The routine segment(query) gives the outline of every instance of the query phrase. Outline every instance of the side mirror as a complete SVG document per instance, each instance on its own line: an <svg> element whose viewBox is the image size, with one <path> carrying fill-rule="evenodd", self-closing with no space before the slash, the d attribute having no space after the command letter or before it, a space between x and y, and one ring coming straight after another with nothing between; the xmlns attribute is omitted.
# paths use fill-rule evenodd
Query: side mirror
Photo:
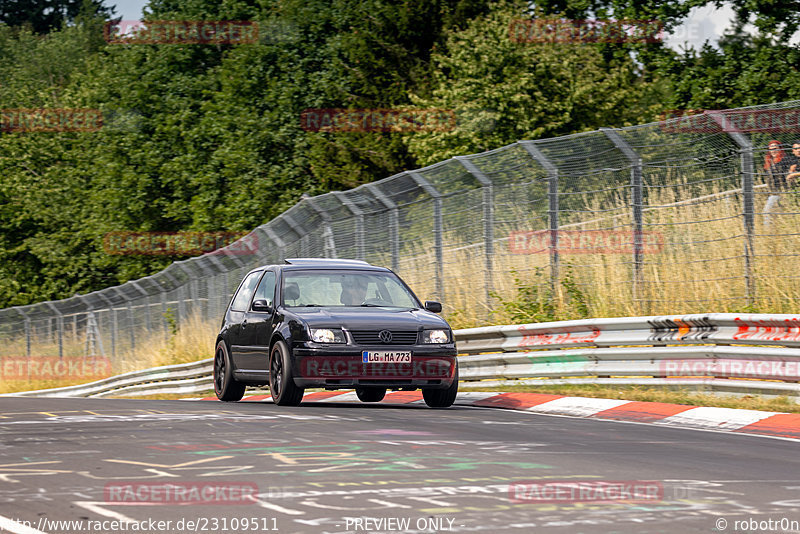
<svg viewBox="0 0 800 534"><path fill-rule="evenodd" d="M267 300L263 299L256 299L252 304L251 308L253 311L264 312L268 312L273 311Z"/></svg>
<svg viewBox="0 0 800 534"><path fill-rule="evenodd" d="M442 305L440 302L432 301L425 301L424 306L424 308L428 311L435 313L441 313L442 309Z"/></svg>

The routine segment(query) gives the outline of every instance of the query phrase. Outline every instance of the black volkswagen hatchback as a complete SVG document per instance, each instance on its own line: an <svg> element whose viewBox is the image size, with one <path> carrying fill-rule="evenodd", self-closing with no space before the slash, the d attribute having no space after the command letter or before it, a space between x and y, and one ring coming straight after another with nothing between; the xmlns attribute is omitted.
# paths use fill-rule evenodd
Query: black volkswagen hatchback
<svg viewBox="0 0 800 534"><path fill-rule="evenodd" d="M439 302L426 301L423 306L407 285L391 270L355 260L311 259L287 259L285 265L264 266L253 270L245 276L228 307L217 340L214 362L214 384L217 397L224 401L239 401L247 386L269 386L274 402L279 405L299 405L306 388L344 389L355 388L358 398L365 402L379 402L388 390L421 390L426 404L432 407L450 407L455 400L458 388L456 349L452 331L446 321L437 315L442 309Z"/></svg>

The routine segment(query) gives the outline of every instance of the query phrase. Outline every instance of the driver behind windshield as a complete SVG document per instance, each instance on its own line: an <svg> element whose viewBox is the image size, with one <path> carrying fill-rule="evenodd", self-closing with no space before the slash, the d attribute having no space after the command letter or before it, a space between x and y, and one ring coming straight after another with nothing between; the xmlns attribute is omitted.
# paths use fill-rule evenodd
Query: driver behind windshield
<svg viewBox="0 0 800 534"><path fill-rule="evenodd" d="M346 306L360 306L365 300L367 292L368 280L365 276L350 276L344 278L342 282L342 292L340 298L340 302Z"/></svg>

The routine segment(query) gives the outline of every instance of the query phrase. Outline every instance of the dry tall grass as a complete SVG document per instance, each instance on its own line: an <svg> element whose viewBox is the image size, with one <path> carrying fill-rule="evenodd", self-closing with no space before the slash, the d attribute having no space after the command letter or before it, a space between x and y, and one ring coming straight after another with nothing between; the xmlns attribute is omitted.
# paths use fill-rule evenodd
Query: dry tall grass
<svg viewBox="0 0 800 534"><path fill-rule="evenodd" d="M105 354L110 363L110 374L117 374L159 366L190 362L212 357L219 321L204 319L201 314L192 314L173 332L166 335L145 331L135 333L138 343L134 349L121 350L112 358L110 354ZM15 377L11 380L6 375L0 383L0 393L4 393L69 386L87 382L102 376L89 378L67 374L56 378L48 376L44 378L41 373L34 372L30 377ZM63 359L67 367L71 361L78 364L88 360L84 355L85 344L79 340L67 337L63 344ZM6 345L0 353L0 365L12 358L24 360L25 356L20 356L19 342ZM58 354L57 345L36 344L36 355ZM47 360L52 361L57 358L50 356Z"/></svg>
<svg viewBox="0 0 800 534"><path fill-rule="evenodd" d="M755 217L755 255L752 267L755 291L749 306L746 294L742 200L739 193L726 193L713 186L702 192L710 197L691 200L681 198L681 186L649 190L644 211L644 231L661 233L665 247L657 253L645 254L640 293L634 297L632 279L632 258L630 254L561 254L561 275L570 275L580 289L591 317L600 317L742 311L772 313L796 313L800 299L800 276L795 263L800 251L799 235L800 199L797 194L785 194L780 207L782 215L774 215L769 225L759 213ZM447 247L443 250L444 295L435 295L435 253L429 245L407 246L398 272L422 299L439 297L444 303L445 315L455 329L512 322L495 298L485 299L486 261L482 245ZM137 331L135 351L119 349L112 363L114 374L161 365L194 361L212 356L219 320L192 315L173 333ZM518 287L513 273L525 283L537 284L543 296L549 298L549 254L510 254L507 240L502 240L512 230L542 230L524 222L497 230L490 280L491 289L503 299L514 299ZM606 204L590 203L584 212L564 212L562 228L572 230L630 229L631 219L627 197L607 198ZM63 386L77 381L2 381L0 392ZM77 336L64 336L64 357L82 359L85 342ZM562 287L558 285L554 298L558 319L574 318ZM16 339L0 348L0 359L24 352L24 339ZM58 354L57 345L36 344L35 354ZM756 194L756 212L762 211L767 194ZM463 236L444 235L444 243L460 242ZM389 257L383 262L373 259L373 264L391 264Z"/></svg>
<svg viewBox="0 0 800 534"><path fill-rule="evenodd" d="M741 195L710 187L703 199L686 201L680 197L680 188L666 188L650 191L643 214L645 232L659 232L665 245L658 253L645 253L639 292L634 297L632 255L615 253L561 254L561 274L570 274L584 294L591 316L598 317L723 312L795 313L800 301L800 277L797 273L797 259L800 254L797 229L800 215L800 198L794 193L786 193L781 200L780 215L773 215L768 225L762 213L767 194L758 192L755 201L755 252L751 269L755 290L749 304L745 274L745 237ZM485 302L485 258L482 245L458 250L444 249L444 295L445 313L455 328L508 323L510 318L498 308L496 300ZM492 261L491 286L504 299L515 298L514 271L523 281L538 284L545 293L549 283L549 254L543 253L522 255L509 253L508 241L497 241ZM588 205L587 210L607 210L605 216L585 217L591 221L579 222L575 216L562 229L577 230L631 229L631 219L627 199L618 197L615 205ZM435 293L433 250L421 250L402 263L400 273L421 297ZM557 287L555 301L561 319L572 319L562 287ZM522 225L505 230L540 230Z"/></svg>

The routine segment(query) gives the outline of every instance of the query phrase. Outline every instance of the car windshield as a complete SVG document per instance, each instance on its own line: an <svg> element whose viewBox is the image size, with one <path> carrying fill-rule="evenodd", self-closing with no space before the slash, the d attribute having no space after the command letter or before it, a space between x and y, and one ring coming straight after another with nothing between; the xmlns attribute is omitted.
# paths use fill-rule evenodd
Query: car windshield
<svg viewBox="0 0 800 534"><path fill-rule="evenodd" d="M284 271L283 282L283 304L288 307L319 306L329 307L358 306L371 306L417 308L419 304L415 297L392 273L359 271L333 271L316 270L312 271Z"/></svg>

